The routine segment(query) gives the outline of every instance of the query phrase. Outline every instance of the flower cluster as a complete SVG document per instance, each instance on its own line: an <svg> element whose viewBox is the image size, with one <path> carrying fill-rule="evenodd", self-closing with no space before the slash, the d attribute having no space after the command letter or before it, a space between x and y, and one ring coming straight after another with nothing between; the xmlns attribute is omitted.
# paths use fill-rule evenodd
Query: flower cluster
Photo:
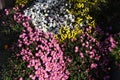
<svg viewBox="0 0 120 80"><path fill-rule="evenodd" d="M74 16L72 14L68 14L68 10L66 9L67 3L66 4L65 0L58 0L60 1L56 0L48 0L46 1L36 0L33 5L33 6L30 7L25 10L24 9L24 14L25 16L29 16L31 19L33 24L37 27L45 32L47 31L55 33L58 33L58 31L62 25L63 26L70 27L71 25L71 29L73 27L72 24L74 21Z"/></svg>
<svg viewBox="0 0 120 80"><path fill-rule="evenodd" d="M17 5L22 6L28 3L30 1L28 0L16 0L15 3Z"/></svg>
<svg viewBox="0 0 120 80"><path fill-rule="evenodd" d="M93 8L97 7L101 4L100 0L44 0L29 0L31 1L26 0L20 1L22 0L16 0L16 7L9 9L5 9L3 13L0 12L0 26L3 28L0 28L0 36L4 38L0 40L0 46L4 46L0 50L4 49L5 52L12 53L12 56L8 59L8 63L3 71L3 76L2 78L6 80L10 79L19 80L109 80L111 77L110 72L114 69L120 69L120 42L120 34L115 35L111 34L112 28L103 28L107 30L103 30L99 27L95 27L95 23L94 19L89 15L94 12ZM28 5L30 1L32 4ZM109 30L111 32L105 32ZM102 0L103 2L107 0Z"/></svg>
<svg viewBox="0 0 120 80"><path fill-rule="evenodd" d="M19 12L16 12L14 15L14 20L18 23L20 23L28 21L30 18L28 17L26 17Z"/></svg>
<svg viewBox="0 0 120 80"><path fill-rule="evenodd" d="M114 63L113 68L118 68L120 71L120 39L119 41L120 37L120 34L117 34L116 36L116 34L112 37L114 37L116 41L118 41L116 44L112 42L114 47L115 44L117 46L113 49L112 50L110 49L111 50L110 55L112 59L111 63ZM113 40L113 39L112 38L112 40Z"/></svg>
<svg viewBox="0 0 120 80"><path fill-rule="evenodd" d="M63 26L63 27L60 28L59 33L61 34L56 34L55 37L57 39L61 42L63 42L67 39L72 39L77 38L75 37L79 34L82 34L83 32L82 28L81 30L80 27L77 26L73 29L68 28Z"/></svg>
<svg viewBox="0 0 120 80"><path fill-rule="evenodd" d="M100 59L101 57L99 53L97 51L99 45L99 41L98 43L95 38L94 38L88 34L80 34L82 35L78 35L80 36L74 39L68 40L67 40L65 44L65 56L66 56L72 60L67 66L67 67L71 74L70 75L69 79L71 80L78 79L85 80L89 80L93 79L93 78L90 73L92 70L96 70L94 71L97 72L96 69L98 68L99 64L97 63ZM97 75L96 77L98 77L98 75L99 74L94 74ZM78 75L75 75L76 74Z"/></svg>
<svg viewBox="0 0 120 80"><path fill-rule="evenodd" d="M66 0L70 3L69 7L70 6L69 10L71 14L72 13L75 17L75 21L77 24L81 24L84 25L82 24L89 26L95 27L95 23L93 18L91 17L89 13L91 8L96 5L97 5L99 1L97 0L92 1L88 0Z"/></svg>
<svg viewBox="0 0 120 80"><path fill-rule="evenodd" d="M66 69L66 65L64 61L63 53L59 45L57 40L54 38L53 34L49 33L50 32L45 33L40 30L31 28L29 24L28 26L28 23L24 23L25 29L24 31L23 29L23 33L19 36L18 44L20 45L18 45L21 50L19 54L17 54L17 56L21 56L24 61L28 63L27 67L29 68L33 67L34 69L33 73L30 74L32 75L28 76L33 80L37 79L42 80L67 80L68 78L69 73Z"/></svg>
<svg viewBox="0 0 120 80"><path fill-rule="evenodd" d="M110 60L109 54L112 49L116 47L116 42L113 38L112 35L106 38L105 39L105 40L101 42L102 41L98 41L96 38L95 39L91 33L91 35L85 32L84 34L80 34L79 36L76 36L76 38L70 40L66 40L64 44L64 48L63 48L65 52L65 56L67 56L71 61L72 62L68 63L67 67L71 74L70 75L69 79L71 80L75 79L76 80L76 79L87 80L99 80L97 79L104 80L109 80L110 78L109 72L111 69L112 68L108 65L111 63Z"/></svg>
<svg viewBox="0 0 120 80"><path fill-rule="evenodd" d="M100 42L101 46L99 46L102 51L106 53L109 51L109 52L113 50L111 49L113 49L117 46L118 42L116 41L119 41L114 39L115 37L116 36L107 32L101 31L103 30L99 27L96 27L96 28L93 35L94 35L99 42ZM111 27L109 27L108 30L111 31ZM100 36L102 37L99 37ZM104 46L104 47L103 48L103 46Z"/></svg>

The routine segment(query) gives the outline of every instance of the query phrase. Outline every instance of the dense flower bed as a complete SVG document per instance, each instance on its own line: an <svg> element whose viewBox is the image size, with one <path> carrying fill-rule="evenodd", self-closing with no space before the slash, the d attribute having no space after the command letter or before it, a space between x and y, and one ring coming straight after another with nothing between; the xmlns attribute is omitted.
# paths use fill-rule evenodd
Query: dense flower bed
<svg viewBox="0 0 120 80"><path fill-rule="evenodd" d="M24 2L20 0L16 0L15 8L10 9L6 9L0 12L0 19L1 17L0 24L0 36L4 38L0 41L0 45L5 47L0 48L12 55L7 61L7 64L3 65L2 79L5 80L61 80L111 80L111 70L116 69L120 70L120 57L119 52L120 46L120 34L111 34L108 32L106 32L99 27L98 26L93 17L90 16L90 10L98 9L101 3L108 1L106 0L102 0L102 2L98 0L93 1L89 0L66 0L68 1L62 0L34 0L28 1L29 0L24 0ZM107 31L111 31L113 27L108 27ZM29 6L24 6L30 4L28 3L32 1L34 2ZM4 37L5 34L9 38Z"/></svg>
<svg viewBox="0 0 120 80"><path fill-rule="evenodd" d="M29 23L24 24L24 25L26 28L20 36L20 39L18 41L19 43L18 44L21 49L20 54L17 54L22 57L22 58L25 62L29 62L28 63L27 67L29 68L34 67L33 73L31 73L31 75L29 77L34 80L38 78L40 80L56 80L56 79L60 80L64 79L62 80L67 80L68 78L69 73L66 69L65 63L64 60L63 53L59 45L57 40L54 38L53 34L48 33L44 33L41 31L35 29L34 31L31 27L27 24Z"/></svg>

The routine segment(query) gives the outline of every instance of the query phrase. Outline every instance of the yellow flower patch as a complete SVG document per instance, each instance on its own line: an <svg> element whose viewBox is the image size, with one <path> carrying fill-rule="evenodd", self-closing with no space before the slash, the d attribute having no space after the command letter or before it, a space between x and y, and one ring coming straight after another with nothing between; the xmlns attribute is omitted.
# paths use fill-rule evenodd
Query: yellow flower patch
<svg viewBox="0 0 120 80"><path fill-rule="evenodd" d="M17 5L21 6L27 4L29 0L16 0L15 4L16 2L16 6Z"/></svg>
<svg viewBox="0 0 120 80"><path fill-rule="evenodd" d="M61 42L62 42L67 39L72 39L77 38L75 37L79 34L82 34L83 33L82 29L78 28L80 27L75 27L75 29L71 29L64 26L60 28L60 31L59 29L60 34L56 34L55 37L57 39Z"/></svg>
<svg viewBox="0 0 120 80"><path fill-rule="evenodd" d="M68 0L69 4L71 4L71 8L69 8L69 12L75 16L75 20L76 24L80 24L85 22L85 21L89 22L87 24L88 27L89 25L92 26L94 29L95 25L95 21L89 14L90 11L92 7L97 5L100 1L98 0L91 0L93 1L89 0Z"/></svg>

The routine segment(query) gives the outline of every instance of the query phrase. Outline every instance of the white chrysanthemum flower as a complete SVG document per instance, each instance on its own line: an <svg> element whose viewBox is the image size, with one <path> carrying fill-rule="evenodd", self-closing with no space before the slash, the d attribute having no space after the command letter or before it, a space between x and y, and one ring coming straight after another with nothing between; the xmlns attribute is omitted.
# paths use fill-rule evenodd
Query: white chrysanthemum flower
<svg viewBox="0 0 120 80"><path fill-rule="evenodd" d="M76 21L74 20L75 18L72 14L68 14L67 9L65 7L67 6L67 2L66 4L65 0L35 0L34 5L33 5L25 10L24 9L24 14L25 16L29 16L30 17L33 24L39 29L43 30L44 32L49 31L49 32L58 33L58 29L59 30L61 26L64 26L73 28L74 27L70 25L72 25L72 22ZM68 23L69 21L69 25Z"/></svg>

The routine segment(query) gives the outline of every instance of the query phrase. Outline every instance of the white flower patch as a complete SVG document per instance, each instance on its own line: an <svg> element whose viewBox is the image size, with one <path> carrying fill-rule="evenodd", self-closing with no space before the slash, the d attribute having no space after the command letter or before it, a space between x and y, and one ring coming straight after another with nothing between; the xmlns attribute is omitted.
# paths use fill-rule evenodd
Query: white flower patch
<svg viewBox="0 0 120 80"><path fill-rule="evenodd" d="M68 27L73 28L72 24L75 20L75 18L72 14L68 14L67 9L65 8L67 5L64 0L37 0L33 3L35 4L33 5L25 10L24 9L24 14L25 16L29 16L30 17L33 24L38 28L44 31L44 32L49 31L49 32L58 33L58 29L59 30L61 26L65 26Z"/></svg>

